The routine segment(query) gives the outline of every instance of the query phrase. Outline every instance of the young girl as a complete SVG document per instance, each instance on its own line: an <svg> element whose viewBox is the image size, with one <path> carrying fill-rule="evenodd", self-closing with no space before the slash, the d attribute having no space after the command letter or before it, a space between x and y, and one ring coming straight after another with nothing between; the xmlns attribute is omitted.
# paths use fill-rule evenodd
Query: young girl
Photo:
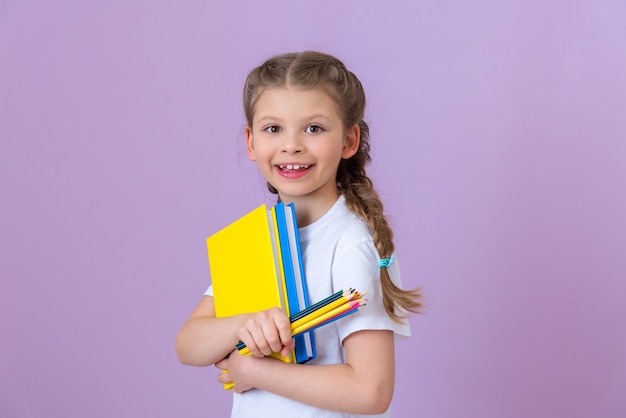
<svg viewBox="0 0 626 418"><path fill-rule="evenodd" d="M383 206L364 169L369 160L369 129L364 120L365 97L361 82L337 58L317 52L282 54L270 59L250 73L244 86L244 105L247 121L245 136L249 158L256 162L270 189L282 202L295 204L308 289L312 304L342 289L353 288L367 293L367 306L359 312L315 330L317 358L305 364L284 363L267 356L273 352L288 353L293 347L289 318L278 308L255 313L222 318L215 318L212 286L206 293L179 333L176 346L180 362L197 366L215 365L226 372L218 375L219 383L234 382L233 417L353 417L377 414L388 416L394 388L394 338L411 336L406 311L418 312L421 306L419 290L402 291L398 266L393 254L392 232L383 213ZM230 354L240 339L250 349L252 356Z"/></svg>

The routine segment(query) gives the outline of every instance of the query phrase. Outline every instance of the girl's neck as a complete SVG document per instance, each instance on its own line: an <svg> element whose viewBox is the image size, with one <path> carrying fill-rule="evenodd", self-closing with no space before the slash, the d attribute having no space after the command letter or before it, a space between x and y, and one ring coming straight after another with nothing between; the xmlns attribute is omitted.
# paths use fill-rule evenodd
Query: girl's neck
<svg viewBox="0 0 626 418"><path fill-rule="evenodd" d="M294 203L295 207L298 227L305 227L317 221L328 212L337 201L339 197L339 192L336 195L328 199L319 200L319 198L305 197L296 197L298 198L287 197L283 198L281 195L281 199L285 204Z"/></svg>

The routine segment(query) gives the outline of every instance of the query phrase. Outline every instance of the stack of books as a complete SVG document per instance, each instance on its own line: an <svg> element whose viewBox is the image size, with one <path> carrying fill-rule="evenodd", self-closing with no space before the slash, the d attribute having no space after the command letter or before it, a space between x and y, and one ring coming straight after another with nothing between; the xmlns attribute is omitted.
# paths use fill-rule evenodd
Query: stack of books
<svg viewBox="0 0 626 418"><path fill-rule="evenodd" d="M263 204L207 238L208 257L213 288L215 310L217 318L247 313L252 313L275 307L281 308L292 321L292 331L295 341L295 348L290 354L283 357L278 352L271 355L286 362L304 363L316 357L315 339L312 330L357 311L365 303L355 289L342 290L315 304L310 306L299 240L295 209L292 204L279 203L269 209ZM242 355L248 351L241 342L237 347ZM227 384L226 389L233 387Z"/></svg>

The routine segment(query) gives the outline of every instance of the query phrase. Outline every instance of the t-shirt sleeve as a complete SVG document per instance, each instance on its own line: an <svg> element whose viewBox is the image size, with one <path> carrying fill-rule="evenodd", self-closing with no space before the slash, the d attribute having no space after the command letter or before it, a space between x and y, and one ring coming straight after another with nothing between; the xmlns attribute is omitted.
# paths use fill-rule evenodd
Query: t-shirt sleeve
<svg viewBox="0 0 626 418"><path fill-rule="evenodd" d="M204 293L203 296L214 296L212 283Z"/></svg>
<svg viewBox="0 0 626 418"><path fill-rule="evenodd" d="M333 285L335 289L355 288L361 293L367 293L364 297L367 301L365 306L357 312L337 322L337 327L341 341L354 332L365 330L392 330L396 340L403 339L411 336L411 331L407 318L400 323L392 320L385 310L382 299L382 290L380 282L379 257L372 241L365 241L349 247L334 260L332 269ZM395 258L388 270L395 285L402 288L399 267Z"/></svg>

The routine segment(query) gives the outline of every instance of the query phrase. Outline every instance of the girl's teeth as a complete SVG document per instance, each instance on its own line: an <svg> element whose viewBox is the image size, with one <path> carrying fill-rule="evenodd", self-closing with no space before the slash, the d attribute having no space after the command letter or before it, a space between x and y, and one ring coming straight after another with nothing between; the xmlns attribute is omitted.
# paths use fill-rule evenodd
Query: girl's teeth
<svg viewBox="0 0 626 418"><path fill-rule="evenodd" d="M305 165L284 165L286 166L282 166L282 168L285 168L289 170L294 170L305 169L309 167Z"/></svg>

